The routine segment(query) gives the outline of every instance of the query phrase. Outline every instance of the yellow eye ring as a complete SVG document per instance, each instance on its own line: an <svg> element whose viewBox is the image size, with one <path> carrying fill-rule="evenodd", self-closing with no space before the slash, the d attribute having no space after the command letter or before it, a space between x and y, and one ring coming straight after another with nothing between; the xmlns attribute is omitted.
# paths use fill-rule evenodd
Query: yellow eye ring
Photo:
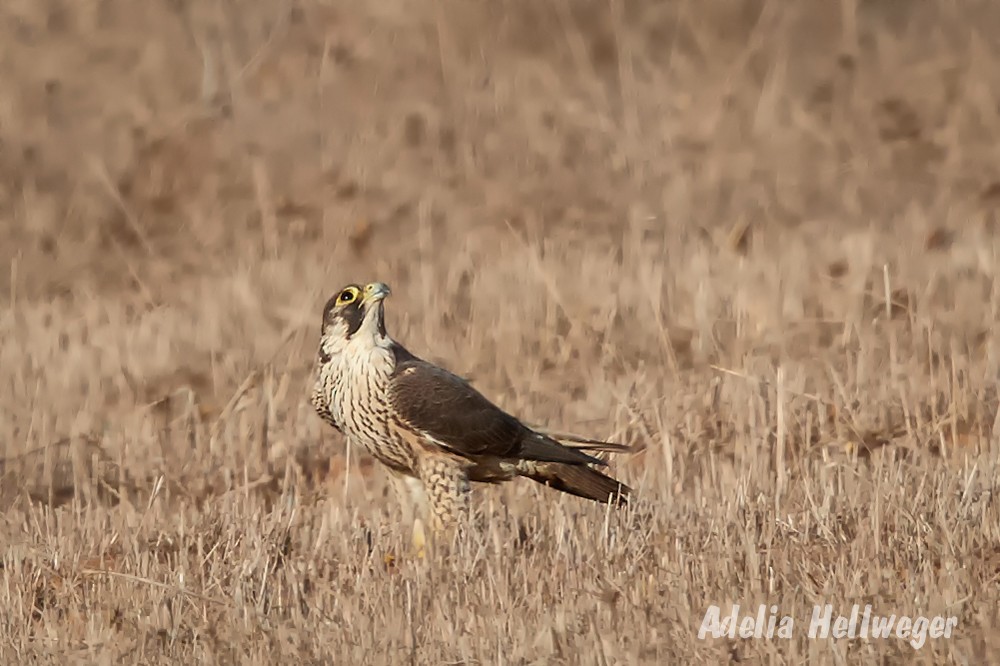
<svg viewBox="0 0 1000 666"><path fill-rule="evenodd" d="M337 300L342 304L349 304L353 302L357 297L359 293L357 289L351 288L343 290Z"/></svg>

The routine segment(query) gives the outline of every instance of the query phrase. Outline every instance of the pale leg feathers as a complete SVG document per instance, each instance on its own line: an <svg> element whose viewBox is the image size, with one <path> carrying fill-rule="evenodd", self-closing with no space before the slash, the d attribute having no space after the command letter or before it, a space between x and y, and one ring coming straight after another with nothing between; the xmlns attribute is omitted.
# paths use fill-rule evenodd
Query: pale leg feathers
<svg viewBox="0 0 1000 666"><path fill-rule="evenodd" d="M466 522L471 512L471 487L464 465L450 456L425 455L419 460L417 471L419 478L391 470L392 485L401 504L404 520L412 524L412 547L419 558L425 557L426 550L442 538L447 539L454 530Z"/></svg>
<svg viewBox="0 0 1000 666"><path fill-rule="evenodd" d="M392 485L401 507L404 522L412 525L411 544L415 555L420 558L424 558L428 541L425 527L428 511L427 495L420 479L391 470L390 477L393 481Z"/></svg>
<svg viewBox="0 0 1000 666"><path fill-rule="evenodd" d="M427 500L427 521L435 537L444 536L467 522L471 511L471 488L464 463L447 456L427 455L420 460L419 473Z"/></svg>

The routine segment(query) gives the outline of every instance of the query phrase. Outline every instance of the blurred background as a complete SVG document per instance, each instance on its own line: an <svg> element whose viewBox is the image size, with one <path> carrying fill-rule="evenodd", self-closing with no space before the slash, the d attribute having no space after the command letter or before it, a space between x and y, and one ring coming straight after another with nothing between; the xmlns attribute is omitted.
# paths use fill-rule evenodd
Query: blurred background
<svg viewBox="0 0 1000 666"><path fill-rule="evenodd" d="M325 432L305 402L322 305L344 283L379 279L395 288L388 312L391 332L416 352L474 380L487 394L527 419L622 439L642 450L671 439L665 486L682 491L706 447L739 457L741 436L763 436L775 407L762 392L784 363L787 388L828 402L786 435L803 447L848 439L884 442L903 430L917 400L932 425L944 403L962 403L962 428L947 429L951 439L982 435L995 414L995 230L1000 199L999 7L991 2L685 2L603 1L403 2L26 0L5 3L0 19L0 242L5 431L8 454L95 432L118 458L196 470L253 467L259 476L291 456L341 469L342 440ZM962 400L938 380L954 374Z"/></svg>
<svg viewBox="0 0 1000 666"><path fill-rule="evenodd" d="M998 201L996 32L1000 11L993 2L930 3L899 0L784 3L749 0L730 2L569 1L438 2L230 1L10 0L0 16L3 98L0 108L0 204L4 220L2 291L29 301L91 293L161 305L204 277L294 257L287 271L323 270L326 283L303 283L301 290L333 290L346 275L378 273L399 284L415 285L469 255L519 235L537 246L549 241L598 253L620 251L629 241L657 247L671 277L684 267L669 263L733 231L734 248L778 258L791 236L826 256L816 245L871 233L923 251L989 228Z"/></svg>
<svg viewBox="0 0 1000 666"><path fill-rule="evenodd" d="M665 487L682 492L706 447L739 458L741 436L763 436L775 407L754 383L773 387L781 363L788 389L827 402L787 434L801 448L838 441L845 423L851 440L885 442L914 428L914 400L933 426L945 404L959 404L963 421L946 431L951 440L979 440L995 416L995 231L1000 200L1000 68L997 64L1000 7L991 2L671 2L560 0L553 2L237 2L24 0L5 3L0 18L0 242L5 430L8 454L95 432L118 458L195 470L251 467L261 476L291 455L336 467L343 442L324 431L305 402L322 305L344 283L379 279L392 285L390 331L416 352L476 381L485 392L525 418L624 440L642 450L671 439Z"/></svg>
<svg viewBox="0 0 1000 666"><path fill-rule="evenodd" d="M861 500L883 493L882 512L922 493L915 477L848 488L819 479L818 464L891 452L936 469L942 460L972 460L991 451L996 413L997 229L1000 197L1000 4L993 2L693 0L290 1L236 0L5 0L0 9L0 382L0 504L13 507L25 493L55 504L80 494L79 466L106 465L115 484L129 479L139 508L160 491L156 528L184 543L184 520L250 526L252 507L298 488L304 521L325 521L315 502L373 523L393 506L365 458L352 482L342 440L322 424L306 403L322 305L342 284L378 280L389 283L388 330L414 352L472 379L483 392L526 420L634 445L611 469L677 518L719 507L721 523L734 520L727 497L772 497L760 511L807 510L817 483L859 523L873 511ZM945 584L910 561L942 603L985 591L998 555L972 531L950 544L984 567ZM847 576L919 537L875 532L844 561L816 552L817 564ZM548 491L515 486L486 490L538 507ZM726 566L703 573L706 590L739 588ZM251 508L213 505L237 490ZM73 531L84 551L100 539ZM685 597L694 608L702 600L694 584ZM682 652L690 631L667 641ZM713 545L728 563L732 542ZM898 563L878 562L895 577Z"/></svg>

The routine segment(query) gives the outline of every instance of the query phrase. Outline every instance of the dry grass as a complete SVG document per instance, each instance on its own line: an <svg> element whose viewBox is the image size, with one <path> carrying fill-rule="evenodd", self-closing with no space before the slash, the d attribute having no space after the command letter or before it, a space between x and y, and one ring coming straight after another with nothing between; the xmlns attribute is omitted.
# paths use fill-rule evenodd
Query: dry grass
<svg viewBox="0 0 1000 666"><path fill-rule="evenodd" d="M0 536L0 659L5 663L631 663L763 661L980 663L1000 657L1000 512L997 501L998 242L1000 113L997 3L592 1L170 2L20 0L0 9L0 261L0 455ZM407 535L380 471L355 455L312 412L305 401L322 302L345 281L390 282L389 326L413 351L445 363L526 420L630 443L638 453L618 458L612 470L639 489L638 508L617 514L524 482L477 491L491 528L456 545L456 557L428 566L401 556ZM956 634L914 650L905 640L808 639L806 629L813 604L872 604L876 612L957 616ZM750 607L766 602L797 618L792 640L697 639L708 605Z"/></svg>

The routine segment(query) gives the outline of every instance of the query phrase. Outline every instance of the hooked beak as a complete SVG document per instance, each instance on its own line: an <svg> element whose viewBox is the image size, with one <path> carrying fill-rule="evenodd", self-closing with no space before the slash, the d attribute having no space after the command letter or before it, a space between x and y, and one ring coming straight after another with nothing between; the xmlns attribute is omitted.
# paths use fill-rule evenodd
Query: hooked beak
<svg viewBox="0 0 1000 666"><path fill-rule="evenodd" d="M362 299L364 304L380 302L392 293L388 285L380 282L374 282L365 286Z"/></svg>

